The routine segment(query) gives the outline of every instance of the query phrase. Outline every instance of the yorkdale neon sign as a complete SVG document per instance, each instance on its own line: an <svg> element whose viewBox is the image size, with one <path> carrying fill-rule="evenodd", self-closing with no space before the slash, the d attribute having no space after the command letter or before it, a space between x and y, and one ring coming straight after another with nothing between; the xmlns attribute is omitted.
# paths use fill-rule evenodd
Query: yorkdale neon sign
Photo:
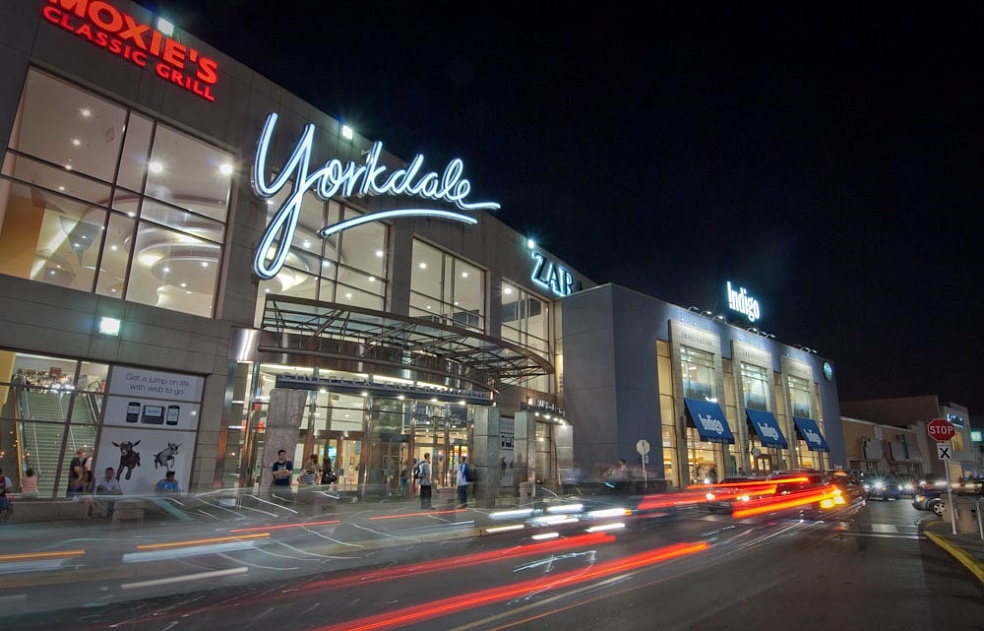
<svg viewBox="0 0 984 631"><path fill-rule="evenodd" d="M419 153L407 167L387 173L388 168L378 163L382 150L382 142L374 142L362 164L332 159L316 170L309 171L315 125L308 124L286 164L279 174L268 183L266 179L268 150L278 117L277 113L270 113L260 137L252 174L252 187L257 196L268 199L277 195L288 183L292 183L291 195L277 211L263 235L254 258L253 273L263 280L273 279L284 265L296 229L304 194L311 190L321 199L326 201L336 196L347 197L354 195L405 195L452 203L462 210L498 210L501 205L495 202L466 203L472 184L462 176L464 166L462 160L455 158L448 163L442 176L434 172L419 174L424 158ZM478 220L468 215L441 209L412 208L372 212L322 228L318 234L323 238L361 224L388 219L408 217L433 217L474 225Z"/></svg>

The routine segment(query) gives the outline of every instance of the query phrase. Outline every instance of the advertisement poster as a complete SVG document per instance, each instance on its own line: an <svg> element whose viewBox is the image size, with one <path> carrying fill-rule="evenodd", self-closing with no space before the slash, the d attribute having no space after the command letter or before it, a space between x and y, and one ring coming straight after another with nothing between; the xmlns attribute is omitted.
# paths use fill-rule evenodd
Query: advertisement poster
<svg viewBox="0 0 984 631"><path fill-rule="evenodd" d="M168 470L175 471L177 480L183 491L187 491L195 445L196 432L159 429L148 429L144 426L132 427L107 426L103 428L95 455L92 471L96 485L103 478L106 467L113 467L125 495L153 495L156 483L163 478Z"/></svg>
<svg viewBox="0 0 984 631"><path fill-rule="evenodd" d="M204 379L196 376L115 365L112 370L107 390L102 427L92 470L96 485L103 478L106 467L112 467L125 495L153 495L156 483L164 477L167 471L173 471L182 490L187 491L195 445Z"/></svg>

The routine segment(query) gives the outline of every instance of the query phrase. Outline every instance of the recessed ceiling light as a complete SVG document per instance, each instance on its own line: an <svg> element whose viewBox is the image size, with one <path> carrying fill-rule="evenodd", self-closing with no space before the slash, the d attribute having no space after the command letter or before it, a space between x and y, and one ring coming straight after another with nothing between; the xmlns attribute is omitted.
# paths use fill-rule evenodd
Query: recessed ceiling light
<svg viewBox="0 0 984 631"><path fill-rule="evenodd" d="M84 107L80 109L80 113L83 118L88 118L92 116L92 112L90 108Z"/></svg>
<svg viewBox="0 0 984 631"><path fill-rule="evenodd" d="M148 167L151 173L159 174L163 172L164 168L162 163L158 161L153 161L148 164Z"/></svg>
<svg viewBox="0 0 984 631"><path fill-rule="evenodd" d="M232 174L234 170L233 165L228 163L223 163L219 169L221 174L227 176Z"/></svg>
<svg viewBox="0 0 984 631"><path fill-rule="evenodd" d="M179 284L181 288L185 288L187 287L187 283L183 282Z"/></svg>
<svg viewBox="0 0 984 631"><path fill-rule="evenodd" d="M168 273L170 272L170 268L166 266L163 268L163 272Z"/></svg>
<svg viewBox="0 0 984 631"><path fill-rule="evenodd" d="M461 274L462 278L467 278L468 276L468 272L462 272Z"/></svg>
<svg viewBox="0 0 984 631"><path fill-rule="evenodd" d="M383 250L377 250L375 254L377 258L382 258L384 254Z"/></svg>
<svg viewBox="0 0 984 631"><path fill-rule="evenodd" d="M205 268L209 267L209 262L205 261L202 261L201 264L202 267Z"/></svg>
<svg viewBox="0 0 984 631"><path fill-rule="evenodd" d="M76 147L77 147L81 146L82 142L81 140L77 138L73 138L72 140L71 138L71 144Z"/></svg>
<svg viewBox="0 0 984 631"><path fill-rule="evenodd" d="M422 270L427 268L427 266L426 262L422 262L419 264L419 268L422 269Z"/></svg>

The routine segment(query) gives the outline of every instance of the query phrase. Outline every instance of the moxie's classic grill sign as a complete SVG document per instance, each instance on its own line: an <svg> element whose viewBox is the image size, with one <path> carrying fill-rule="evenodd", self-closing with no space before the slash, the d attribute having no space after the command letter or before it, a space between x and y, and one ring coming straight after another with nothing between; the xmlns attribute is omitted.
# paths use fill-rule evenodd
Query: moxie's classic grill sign
<svg viewBox="0 0 984 631"><path fill-rule="evenodd" d="M43 17L48 21L142 68L153 62L153 70L159 77L211 102L215 101L212 89L218 79L218 65L216 61L146 25L138 23L136 19L103 0L49 0L42 10Z"/></svg>

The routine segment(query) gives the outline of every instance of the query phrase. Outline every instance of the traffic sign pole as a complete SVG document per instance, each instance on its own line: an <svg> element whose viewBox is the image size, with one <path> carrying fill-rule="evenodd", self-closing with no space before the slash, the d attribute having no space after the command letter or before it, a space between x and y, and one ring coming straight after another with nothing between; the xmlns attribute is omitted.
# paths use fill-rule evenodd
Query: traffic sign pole
<svg viewBox="0 0 984 631"><path fill-rule="evenodd" d="M957 535L955 507L954 508L952 489L950 481L950 473L949 460L944 461L944 465L947 487L947 501L949 506L952 529L952 534Z"/></svg>

